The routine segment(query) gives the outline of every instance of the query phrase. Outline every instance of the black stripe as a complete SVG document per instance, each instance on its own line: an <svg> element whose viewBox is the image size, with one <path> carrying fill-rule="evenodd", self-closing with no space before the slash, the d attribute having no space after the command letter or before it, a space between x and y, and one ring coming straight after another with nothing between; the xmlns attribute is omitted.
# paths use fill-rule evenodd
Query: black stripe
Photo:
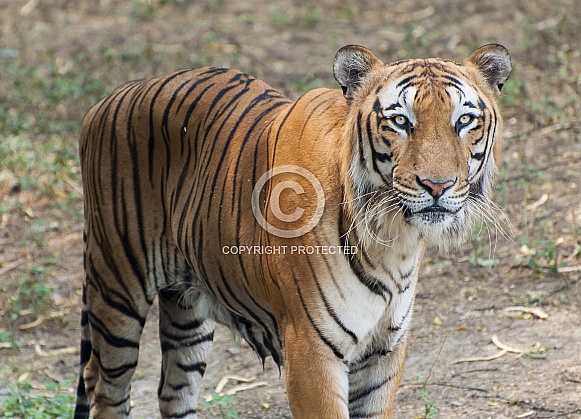
<svg viewBox="0 0 581 419"><path fill-rule="evenodd" d="M458 78L445 74L440 76L441 77L450 81L450 82L461 90L462 90L461 87L463 84ZM462 91L462 96L464 96L464 95Z"/></svg>
<svg viewBox="0 0 581 419"><path fill-rule="evenodd" d="M191 93L200 85L206 82L210 81L216 77L221 75L226 74L232 70L220 67L207 67L204 71L200 72L195 75L195 81L192 85L188 90L180 102L176 110L179 111L183 105L187 103L189 105L188 110L188 114L192 113L191 103L188 98ZM211 82L210 86L214 86L215 84Z"/></svg>
<svg viewBox="0 0 581 419"><path fill-rule="evenodd" d="M372 154L372 162L374 171L378 173L382 180L388 185L388 179L386 179L384 175L379 168L377 162L378 160L382 162L387 161L391 161L393 155L388 153L381 153L377 152L373 144L373 133L371 127L371 117L368 117L366 124L366 132L368 139L369 144Z"/></svg>
<svg viewBox="0 0 581 419"><path fill-rule="evenodd" d="M491 152L490 148L490 144L493 140L496 134L496 125L497 117L496 110L493 109L493 118L491 117L489 126L487 132L484 152L484 156ZM487 159L483 158L480 162L480 164L474 175L480 172Z"/></svg>
<svg viewBox="0 0 581 419"><path fill-rule="evenodd" d="M417 76L419 75L411 75L401 80L396 86L396 88L399 88L403 86L404 85L409 84L409 82L419 77ZM401 90L405 90L405 87L404 89Z"/></svg>
<svg viewBox="0 0 581 419"><path fill-rule="evenodd" d="M384 386L394 377L390 376L380 382L370 387L365 388L354 393L349 395L349 404L355 403L357 401L363 398L367 397L372 393L380 389Z"/></svg>
<svg viewBox="0 0 581 419"><path fill-rule="evenodd" d="M336 268L331 266L331 262L334 262L330 259L325 257L326 258L322 258L324 264L327 269L327 274L331 279L340 297L345 301L345 296L341 287L334 273L336 270ZM319 246L323 245L319 239L315 236L315 244ZM337 237L340 244L340 236Z"/></svg>
<svg viewBox="0 0 581 419"><path fill-rule="evenodd" d="M184 383L180 384L173 384L175 385L169 384L172 389L172 390L177 391L183 390L182 389L190 386L190 384L188 383Z"/></svg>
<svg viewBox="0 0 581 419"><path fill-rule="evenodd" d="M370 412L361 413L357 411L350 411L350 418L354 418L355 419L359 418L363 419L368 418L375 418L384 414L385 410L381 408L381 410Z"/></svg>
<svg viewBox="0 0 581 419"><path fill-rule="evenodd" d="M106 374L105 376L101 375L100 378L102 379L107 378L109 382L125 374L129 371L137 367L137 359L133 362L123 364L117 367L108 368L103 365L101 361L100 353L93 348L92 354L98 362L100 371ZM87 390L92 393L93 389L88 389Z"/></svg>
<svg viewBox="0 0 581 419"><path fill-rule="evenodd" d="M139 342L137 342L127 339L113 335L111 331L107 327L103 321L98 318L94 315L90 313L89 318L92 331L98 332L109 345L119 348L132 348L139 349Z"/></svg>
<svg viewBox="0 0 581 419"><path fill-rule="evenodd" d="M397 331L401 330L401 329L407 318L408 318L412 311L413 303L410 303L407 308L406 312L398 325L395 325L391 324L390 326L390 330L393 331ZM392 347L396 347L395 346L399 341L399 340L396 342L392 342Z"/></svg>
<svg viewBox="0 0 581 419"><path fill-rule="evenodd" d="M82 374L80 374L79 377L76 394L77 395L77 399L79 399L86 396L87 394L86 392L84 378ZM79 404L77 404L77 409L76 407L75 412L79 409ZM79 403L79 400L77 400L77 403ZM86 406L84 404L80 406Z"/></svg>
<svg viewBox="0 0 581 419"><path fill-rule="evenodd" d="M357 118L356 133L357 131L359 150L359 162L363 169L366 169L366 160L364 154L363 139L361 127L362 121L362 113L361 110L358 114Z"/></svg>
<svg viewBox="0 0 581 419"><path fill-rule="evenodd" d="M487 106L484 100L480 97L479 96L478 105L479 109L483 111L487 109Z"/></svg>
<svg viewBox="0 0 581 419"><path fill-rule="evenodd" d="M89 260L89 274L92 280L87 285L92 286L97 290L100 297L108 306L133 319L139 322L142 328L145 324L146 318L140 315L133 306L135 303L129 300L127 296L132 294L123 294L115 290L111 287L105 285L107 281L97 274L93 267L92 257L90 255ZM114 275L120 275L115 278L123 278L122 274L115 268ZM108 257L105 262L114 263ZM124 291L129 292L129 290L124 289Z"/></svg>
<svg viewBox="0 0 581 419"><path fill-rule="evenodd" d="M183 412L178 413L174 413L167 417L170 418L177 418L175 419L183 418L189 415L193 415L197 414L197 410L195 409L190 409Z"/></svg>
<svg viewBox="0 0 581 419"><path fill-rule="evenodd" d="M164 79L153 79L149 82L153 84L150 89L152 88L161 81L161 84L153 96L149 101L149 128L148 151L148 166L150 170L149 175L150 179L150 183L153 183L153 176L154 158L157 157L155 151L156 142L154 133L156 132L156 127L154 123L155 106L157 105L157 100L165 86L167 86L171 81L185 73L189 72L191 70L182 70L168 76Z"/></svg>
<svg viewBox="0 0 581 419"><path fill-rule="evenodd" d="M355 364L350 365L349 374L355 374L366 368L376 366L372 363L368 364L366 363L373 357L383 357L387 356L393 352L385 348L379 348L377 349L371 350L364 354L362 358L358 359Z"/></svg>
<svg viewBox="0 0 581 419"><path fill-rule="evenodd" d="M465 101L463 105L464 106L466 106L473 109L477 109L478 108L473 102L469 101Z"/></svg>
<svg viewBox="0 0 581 419"><path fill-rule="evenodd" d="M354 344L357 344L359 341L357 336L354 332L347 328L344 324L339 318L334 308L329 301L322 288L317 275L310 259L306 258L313 277L313 279L317 287L320 296L327 311L331 317L337 324L343 332L350 336Z"/></svg>
<svg viewBox="0 0 581 419"><path fill-rule="evenodd" d="M129 394L128 396L125 397L125 398L115 402L111 400L106 399L102 400L106 402L104 403L108 405L111 407L118 407L128 402L130 398Z"/></svg>
<svg viewBox="0 0 581 419"><path fill-rule="evenodd" d="M90 408L91 407L87 404L77 404L75 407L74 415L74 419L80 419L89 418Z"/></svg>
<svg viewBox="0 0 581 419"><path fill-rule="evenodd" d="M402 105L398 102L396 102L390 105L384 110L389 111L390 111L403 108L402 107Z"/></svg>
<svg viewBox="0 0 581 419"><path fill-rule="evenodd" d="M196 372L203 376L205 372L206 368L206 363L204 362L198 362L190 364L184 364L179 362L175 364L178 367L183 371L188 373L192 372Z"/></svg>
<svg viewBox="0 0 581 419"><path fill-rule="evenodd" d="M301 290L297 275L293 273L293 277L298 294L301 304L307 316L309 321L313 327L313 328L323 343L324 343L328 346L336 357L340 359L344 359L344 355L340 351L335 345L335 344L328 339L319 328L312 317L306 304Z"/></svg>
<svg viewBox="0 0 581 419"><path fill-rule="evenodd" d="M82 327L88 324L88 314L86 310L87 309L83 309L81 313L81 321L80 323L81 327ZM86 300L85 298L83 303L86 305ZM83 285L83 290L85 290L85 285ZM83 292L84 294L84 291Z"/></svg>
<svg viewBox="0 0 581 419"><path fill-rule="evenodd" d="M343 255L347 260L351 270L361 283L368 288L370 292L379 296L386 302L387 302L386 294L391 301L392 295L391 291L378 279L366 273L359 258L359 253L351 256L344 254ZM346 234L342 233L345 229L343 216L344 217L343 211L340 211L339 216L339 226L340 238Z"/></svg>
<svg viewBox="0 0 581 419"><path fill-rule="evenodd" d="M80 348L80 365L85 365L89 361L92 349L92 344L90 340L81 339Z"/></svg>
<svg viewBox="0 0 581 419"><path fill-rule="evenodd" d="M254 100L260 100L267 103L275 102L264 110L255 118L253 123L249 128L245 134L245 138L242 142L239 152L241 156L246 146L251 144L251 139L254 139L254 162L258 162L258 152L264 152L259 148L262 143L260 140L266 128L271 128L273 120L266 126L263 120L274 111L282 106L286 106L291 102L274 90L267 90ZM231 212L233 213L234 209L233 207L235 203L239 203L242 193L243 182L238 181L239 170L242 159L237 157L233 171L234 175L232 186L232 205ZM252 186L257 180L255 172L257 168L255 163L253 169ZM238 200L236 197L236 185L239 185L240 193ZM251 134L258 128L259 128L252 138ZM238 205L238 211L241 211L241 205ZM237 220L241 219L239 213Z"/></svg>
<svg viewBox="0 0 581 419"><path fill-rule="evenodd" d="M204 320L195 319L186 323L179 323L176 321L172 320L171 322L171 326L177 329L186 331L187 330L195 329L199 327L203 324Z"/></svg>
<svg viewBox="0 0 581 419"><path fill-rule="evenodd" d="M179 348L186 347L191 347L207 342L212 342L213 340L214 333L213 331L205 335L200 336L192 338L186 337L181 337L174 335L168 336L169 334L167 332L160 330L160 335L163 335L163 338L170 339L177 341L182 341L177 345L172 344L164 340L161 343L161 348L162 354L170 350L175 350Z"/></svg>
<svg viewBox="0 0 581 419"><path fill-rule="evenodd" d="M260 325L269 338L272 339L272 334L276 334L278 330L271 331L271 330L256 313L255 310L251 309L243 303L233 291L228 281L225 276L221 265L218 265L220 277L224 286L226 290L230 296L236 303L236 304L246 312L246 318L251 318L255 324ZM221 293L223 300L230 308L235 309L234 305L228 302L223 293ZM255 303L255 300L249 294L245 287L246 295L250 297L252 302ZM255 306L261 309L266 312L261 306Z"/></svg>

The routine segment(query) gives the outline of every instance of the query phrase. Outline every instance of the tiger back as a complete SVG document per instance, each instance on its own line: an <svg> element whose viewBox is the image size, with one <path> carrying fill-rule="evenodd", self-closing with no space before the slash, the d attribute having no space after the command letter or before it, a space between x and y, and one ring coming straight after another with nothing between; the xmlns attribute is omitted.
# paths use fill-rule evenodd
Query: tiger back
<svg viewBox="0 0 581 419"><path fill-rule="evenodd" d="M75 417L128 417L130 413L130 381L137 365L140 338L148 310L158 296L162 366L158 395L161 417L197 418L197 397L212 342L215 321L226 325L242 336L262 359L269 356L285 368L290 408L295 418L390 417L404 364L408 328L411 320L418 271L425 245L458 246L476 218L492 212L489 199L503 126L495 104L503 84L510 74L510 59L504 47L495 44L482 47L461 63L437 59L404 61L385 65L363 46L342 47L335 58L334 75L343 90L317 89L292 102L266 84L238 71L218 68L179 71L163 77L126 83L93 107L85 116L79 140L85 202L85 249L80 373Z"/></svg>

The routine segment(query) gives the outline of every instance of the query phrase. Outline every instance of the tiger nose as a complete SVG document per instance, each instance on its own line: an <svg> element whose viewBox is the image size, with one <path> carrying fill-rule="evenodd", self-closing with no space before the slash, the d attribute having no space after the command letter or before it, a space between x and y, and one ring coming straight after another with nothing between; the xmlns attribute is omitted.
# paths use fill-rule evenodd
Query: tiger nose
<svg viewBox="0 0 581 419"><path fill-rule="evenodd" d="M441 182L436 182L429 179L419 179L418 177L418 181L422 187L428 191L432 197L436 199L440 197L444 192L455 184L455 181L449 180Z"/></svg>

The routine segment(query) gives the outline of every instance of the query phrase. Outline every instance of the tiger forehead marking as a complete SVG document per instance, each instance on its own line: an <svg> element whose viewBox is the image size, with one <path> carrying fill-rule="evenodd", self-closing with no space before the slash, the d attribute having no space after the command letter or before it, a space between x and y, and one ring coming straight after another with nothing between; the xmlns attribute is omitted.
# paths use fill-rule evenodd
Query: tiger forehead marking
<svg viewBox="0 0 581 419"><path fill-rule="evenodd" d="M426 71L422 71L418 74L409 74L408 66L393 75L386 76L387 86L380 85L376 90L378 101L386 117L399 110L408 111L413 116L415 107L434 105L444 110L453 110L457 112L462 109L474 109L484 105L482 95L477 92L477 87L465 79L465 75L459 72L454 72L456 64L451 62L446 62L442 64L452 66L445 72L439 70L439 74L435 74L433 65L429 65L430 61L422 60L420 65L426 67ZM420 64L412 67L417 70Z"/></svg>
<svg viewBox="0 0 581 419"><path fill-rule="evenodd" d="M270 355L278 365L285 365L288 400L294 418L390 418L403 370L419 268L427 242L444 247L457 246L477 215L486 221L495 217L489 198L502 126L495 102L510 71L510 58L503 46L489 45L478 49L460 64L437 59L407 61L385 65L365 47L348 46L338 51L332 68L344 94L336 89L315 89L294 102L261 81L238 71L215 67L178 71L164 76L126 83L90 109L83 121L80 138L80 155L85 204L85 279L82 298L80 367L75 418L129 418L131 411L130 390L147 313L157 294L162 365L157 395L162 418L198 418L197 401L216 322L224 324L243 337L262 359ZM319 198L325 196L319 222L299 235L272 234L275 214L289 218L289 232L300 224L302 211L319 214ZM357 252L225 252L225 249L349 248ZM295 171L265 180L265 175L290 168ZM311 173L295 183L295 175Z"/></svg>

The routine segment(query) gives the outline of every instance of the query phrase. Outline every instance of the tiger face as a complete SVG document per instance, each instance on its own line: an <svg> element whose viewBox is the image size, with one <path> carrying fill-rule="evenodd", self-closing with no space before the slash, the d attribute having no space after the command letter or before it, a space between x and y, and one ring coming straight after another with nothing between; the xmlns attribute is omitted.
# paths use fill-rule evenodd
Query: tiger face
<svg viewBox="0 0 581 419"><path fill-rule="evenodd" d="M439 59L421 59L402 61L385 65L367 49L356 46L343 47L336 55L334 73L348 101L350 110L348 128L351 139L349 173L356 201L367 208L372 217L383 215L384 220L375 220L376 225L388 224L393 227L393 218L401 220L408 226L417 228L422 235L443 248L461 243L465 232L470 231L470 224L488 203L498 155L501 125L496 103L503 85L511 71L510 58L505 48L499 45L491 44L478 49L462 63Z"/></svg>

